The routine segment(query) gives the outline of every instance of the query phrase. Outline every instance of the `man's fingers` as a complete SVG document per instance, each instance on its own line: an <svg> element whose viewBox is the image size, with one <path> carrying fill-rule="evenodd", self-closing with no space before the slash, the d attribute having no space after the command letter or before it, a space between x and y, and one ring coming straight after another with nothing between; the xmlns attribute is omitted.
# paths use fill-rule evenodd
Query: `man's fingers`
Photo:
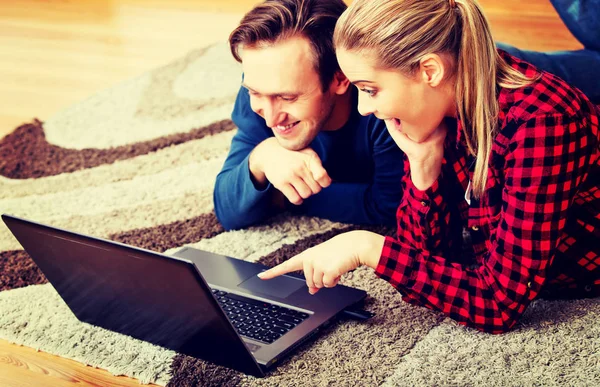
<svg viewBox="0 0 600 387"><path fill-rule="evenodd" d="M310 197L313 193L311 189L305 182L302 178L296 178L291 181L292 186L295 190L300 196L303 199Z"/></svg>
<svg viewBox="0 0 600 387"><path fill-rule="evenodd" d="M301 270L303 266L302 258L298 255L270 269L258 274L258 277L265 280L274 278L281 275L291 272Z"/></svg>
<svg viewBox="0 0 600 387"><path fill-rule="evenodd" d="M309 148L302 150L301 152L309 156L307 164L313 179L323 188L328 187L331 183L331 179L326 171L323 166L321 160L315 151Z"/></svg>
<svg viewBox="0 0 600 387"><path fill-rule="evenodd" d="M331 179L325 169L322 165L320 158L315 154L309 159L309 168L312 174L313 179L318 182L320 186L324 188L328 187L331 183Z"/></svg>
<svg viewBox="0 0 600 387"><path fill-rule="evenodd" d="M307 174L303 178L305 183L310 189L313 195L319 193L322 189L321 185L314 178L311 172L307 170Z"/></svg>
<svg viewBox="0 0 600 387"><path fill-rule="evenodd" d="M284 186L280 187L280 190L285 196L292 204L299 205L303 202L302 198L291 184L285 184Z"/></svg>
<svg viewBox="0 0 600 387"><path fill-rule="evenodd" d="M323 189L320 185L314 178L310 169L309 168L308 164L304 164L303 168L297 172L297 178L292 181L292 184L295 186L298 181L302 182L303 185L311 192L307 192L308 194L313 195L318 193ZM304 196L302 197L307 198L308 196Z"/></svg>

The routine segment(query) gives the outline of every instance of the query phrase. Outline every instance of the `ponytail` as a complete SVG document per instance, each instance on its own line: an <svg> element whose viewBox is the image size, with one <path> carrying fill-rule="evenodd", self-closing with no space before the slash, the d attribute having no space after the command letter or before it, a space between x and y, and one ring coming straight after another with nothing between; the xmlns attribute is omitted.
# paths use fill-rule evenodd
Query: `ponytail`
<svg viewBox="0 0 600 387"><path fill-rule="evenodd" d="M462 29L457 58L456 84L455 88L458 110L467 145L470 153L476 156L476 161L472 184L474 197L481 197L485 189L493 142L497 131L498 115L499 108L496 92L496 86L511 88L519 88L529 84L533 81L508 65L498 54L487 20L478 5L472 0L454 0L459 14L459 25Z"/></svg>

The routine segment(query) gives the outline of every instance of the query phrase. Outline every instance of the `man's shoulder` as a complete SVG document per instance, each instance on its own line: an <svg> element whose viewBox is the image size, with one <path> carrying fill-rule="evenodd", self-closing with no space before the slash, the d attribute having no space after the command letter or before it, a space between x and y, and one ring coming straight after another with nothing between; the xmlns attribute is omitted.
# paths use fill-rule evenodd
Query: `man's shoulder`
<svg viewBox="0 0 600 387"><path fill-rule="evenodd" d="M385 142L393 141L387 129L384 121L379 119L371 114L367 116L363 116L359 114L355 114L356 126L356 130L362 133L368 137L374 144Z"/></svg>

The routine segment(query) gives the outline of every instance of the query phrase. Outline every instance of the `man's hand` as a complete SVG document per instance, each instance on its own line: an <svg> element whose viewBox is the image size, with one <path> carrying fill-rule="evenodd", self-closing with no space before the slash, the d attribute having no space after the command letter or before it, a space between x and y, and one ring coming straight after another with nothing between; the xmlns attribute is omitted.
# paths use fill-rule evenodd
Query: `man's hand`
<svg viewBox="0 0 600 387"><path fill-rule="evenodd" d="M303 270L310 293L314 294L324 287L330 288L336 286L342 275L364 264L376 269L383 247L384 237L368 231L351 231L337 236L319 245L308 249L277 266L259 274L259 278L266 280L294 271Z"/></svg>
<svg viewBox="0 0 600 387"><path fill-rule="evenodd" d="M258 145L252 152L249 159L249 166L255 185L260 188L266 186L268 180L277 190L281 191L290 202L297 205L302 204L303 200L319 192L331 184L331 178L323 167L320 159L314 150L308 148L298 151L291 151L284 148L277 142L276 138L269 138Z"/></svg>

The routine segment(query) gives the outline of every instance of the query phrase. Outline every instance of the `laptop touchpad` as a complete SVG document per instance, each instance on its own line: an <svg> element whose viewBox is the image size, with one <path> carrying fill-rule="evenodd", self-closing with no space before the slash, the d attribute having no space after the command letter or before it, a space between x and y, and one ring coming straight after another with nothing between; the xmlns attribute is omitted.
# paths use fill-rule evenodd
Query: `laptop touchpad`
<svg viewBox="0 0 600 387"><path fill-rule="evenodd" d="M280 298L285 298L297 290L306 286L305 280L292 277L285 275L268 280L263 280L254 275L238 285L238 287L254 292L277 297Z"/></svg>

